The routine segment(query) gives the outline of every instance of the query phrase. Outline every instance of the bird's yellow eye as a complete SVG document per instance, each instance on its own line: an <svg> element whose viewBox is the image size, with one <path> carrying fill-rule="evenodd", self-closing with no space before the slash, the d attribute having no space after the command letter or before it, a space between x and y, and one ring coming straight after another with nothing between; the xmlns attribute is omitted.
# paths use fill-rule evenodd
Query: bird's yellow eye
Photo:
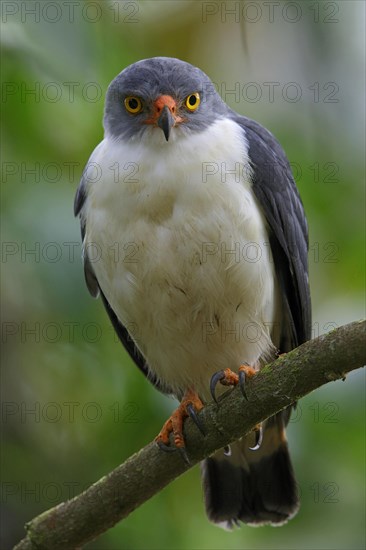
<svg viewBox="0 0 366 550"><path fill-rule="evenodd" d="M190 94L186 99L185 104L189 111L195 111L198 107L200 104L200 97L199 93L193 93L195 94Z"/></svg>
<svg viewBox="0 0 366 550"><path fill-rule="evenodd" d="M140 112L142 109L142 104L141 100L137 97L133 96L127 96L124 101L125 107L128 112L132 114L136 114Z"/></svg>

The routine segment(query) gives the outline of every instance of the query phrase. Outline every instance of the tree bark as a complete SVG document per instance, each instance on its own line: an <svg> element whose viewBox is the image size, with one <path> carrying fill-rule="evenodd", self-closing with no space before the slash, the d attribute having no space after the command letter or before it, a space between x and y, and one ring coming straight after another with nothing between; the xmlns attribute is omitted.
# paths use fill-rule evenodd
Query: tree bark
<svg viewBox="0 0 366 550"><path fill-rule="evenodd" d="M348 372L361 367L366 363L366 348L365 344L366 324L364 320L346 325L302 345L263 368L256 376L247 382L247 402L237 387L220 397L219 406L214 403L209 404L199 413L207 431L205 438L188 418L184 427L186 444L190 465L186 464L179 453L166 453L161 451L153 441L78 496L46 511L26 524L27 535L13 550L67 550L79 548L113 526L191 467L220 448L231 443L252 430L255 425L283 409L320 386L339 379L345 379Z"/></svg>

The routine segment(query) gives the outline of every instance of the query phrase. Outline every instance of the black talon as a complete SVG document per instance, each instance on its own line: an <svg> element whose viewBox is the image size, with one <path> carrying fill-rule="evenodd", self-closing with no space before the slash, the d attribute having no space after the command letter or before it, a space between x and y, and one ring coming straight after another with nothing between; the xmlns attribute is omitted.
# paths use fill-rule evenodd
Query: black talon
<svg viewBox="0 0 366 550"><path fill-rule="evenodd" d="M191 464L188 457L185 447L181 447L169 446L164 443L160 441L156 442L159 448L164 452L170 453L179 451L179 452L183 459L186 464L189 465Z"/></svg>
<svg viewBox="0 0 366 550"><path fill-rule="evenodd" d="M261 424L258 429L255 430L255 434L256 438L254 447L249 447L250 450L254 451L258 450L261 446L263 439L263 428Z"/></svg>
<svg viewBox="0 0 366 550"><path fill-rule="evenodd" d="M224 447L223 450L224 455L230 457L232 453L231 454L231 449L230 445L228 445Z"/></svg>
<svg viewBox="0 0 366 550"><path fill-rule="evenodd" d="M202 421L198 416L196 411L192 403L189 403L186 408L189 415L191 419L192 419L203 436L206 436L206 431Z"/></svg>
<svg viewBox="0 0 366 550"><path fill-rule="evenodd" d="M224 379L225 378L225 374L223 370L221 370L214 374L211 379L210 384L210 389L211 395L213 399L217 404L218 402L215 393L216 385L217 387L218 382Z"/></svg>
<svg viewBox="0 0 366 550"><path fill-rule="evenodd" d="M248 398L245 387L246 381L246 374L244 370L239 370L239 375L238 373L239 380L239 384L241 392L244 398L248 401Z"/></svg>
<svg viewBox="0 0 366 550"><path fill-rule="evenodd" d="M178 450L182 457L185 463L189 466L191 465L190 461L187 454L185 447L179 447L175 449Z"/></svg>
<svg viewBox="0 0 366 550"><path fill-rule="evenodd" d="M172 453L170 452L174 452L178 449L175 447L169 446L164 443L160 441L156 441L157 444L160 449L161 450L165 452Z"/></svg>

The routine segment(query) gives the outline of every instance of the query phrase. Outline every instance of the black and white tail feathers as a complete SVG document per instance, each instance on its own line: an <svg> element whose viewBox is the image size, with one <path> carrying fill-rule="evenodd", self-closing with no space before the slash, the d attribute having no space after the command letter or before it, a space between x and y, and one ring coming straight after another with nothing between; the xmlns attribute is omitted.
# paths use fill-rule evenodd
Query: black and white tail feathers
<svg viewBox="0 0 366 550"><path fill-rule="evenodd" d="M299 507L296 483L285 437L284 418L285 413L280 413L266 421L264 425L264 435L261 447L256 451L250 450L254 439L252 433L231 445L231 456L226 456L222 450L202 462L202 476L205 502L207 514L210 520L226 528L231 528L240 521L254 526L267 524L279 526L295 515Z"/></svg>

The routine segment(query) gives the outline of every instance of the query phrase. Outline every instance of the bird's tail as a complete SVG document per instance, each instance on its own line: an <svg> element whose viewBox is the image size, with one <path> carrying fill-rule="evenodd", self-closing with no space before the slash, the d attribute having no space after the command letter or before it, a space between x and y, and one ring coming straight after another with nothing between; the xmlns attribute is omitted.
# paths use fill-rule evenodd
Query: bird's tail
<svg viewBox="0 0 366 550"><path fill-rule="evenodd" d="M267 524L279 526L295 515L299 507L296 483L286 441L284 426L287 412L276 415L265 422L262 446L256 452L248 448L254 444L254 435L250 434L239 441L231 445L231 453L229 457L222 449L202 463L202 476L206 510L210 520L225 528L231 528L240 521L256 526Z"/></svg>

